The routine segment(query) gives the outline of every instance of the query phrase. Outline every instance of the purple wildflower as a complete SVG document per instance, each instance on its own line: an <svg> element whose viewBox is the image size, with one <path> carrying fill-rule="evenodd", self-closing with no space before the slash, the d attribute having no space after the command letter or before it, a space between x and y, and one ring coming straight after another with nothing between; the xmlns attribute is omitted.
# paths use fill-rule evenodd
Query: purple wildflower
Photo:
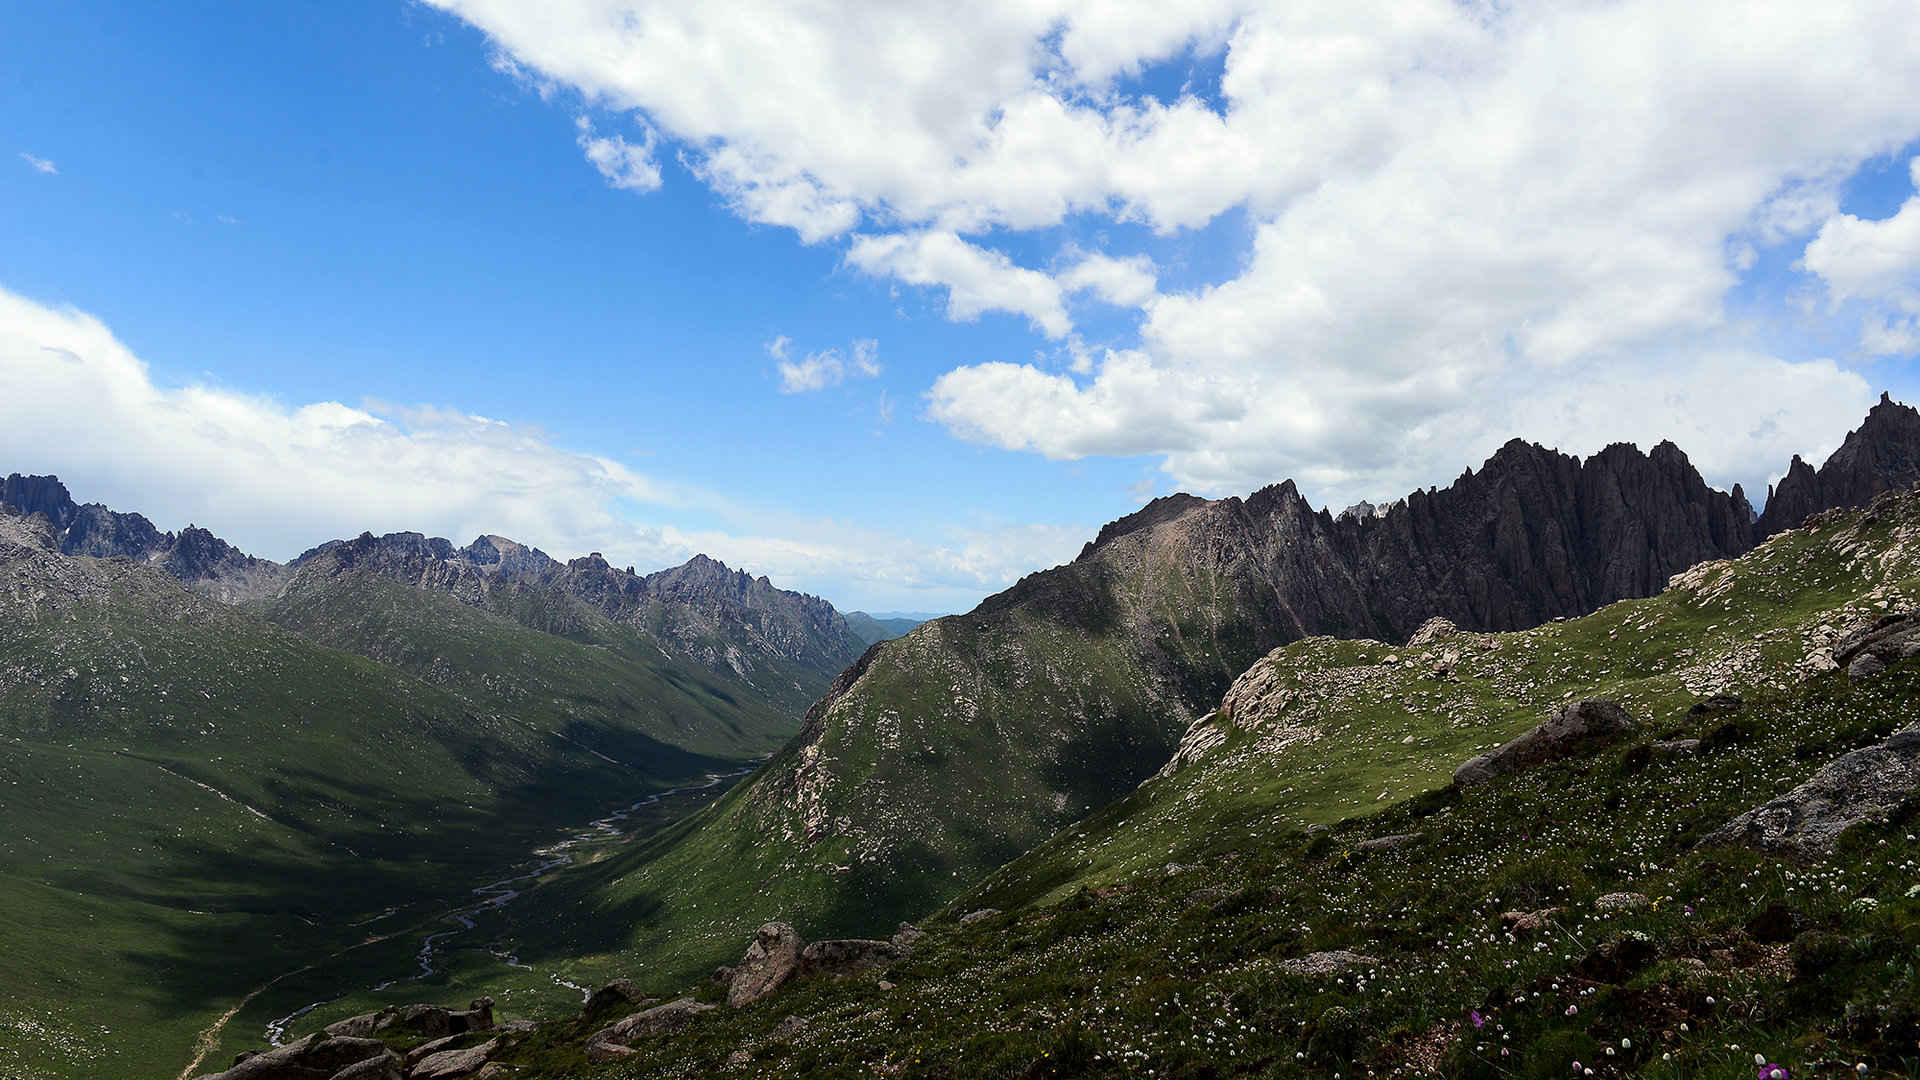
<svg viewBox="0 0 1920 1080"><path fill-rule="evenodd" d="M1786 1067L1775 1063L1765 1063L1758 1068L1756 1075L1756 1080L1790 1080L1790 1072Z"/></svg>
<svg viewBox="0 0 1920 1080"><path fill-rule="evenodd" d="M1476 1029L1484 1026L1485 1020L1484 1016L1476 1010L1470 1010L1469 1017L1470 1021Z"/></svg>

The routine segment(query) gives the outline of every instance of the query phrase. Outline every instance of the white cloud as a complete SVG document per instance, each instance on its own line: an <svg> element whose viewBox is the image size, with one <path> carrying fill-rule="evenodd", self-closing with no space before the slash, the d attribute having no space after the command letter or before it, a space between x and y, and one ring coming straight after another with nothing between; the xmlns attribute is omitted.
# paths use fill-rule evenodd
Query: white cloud
<svg viewBox="0 0 1920 1080"><path fill-rule="evenodd" d="M890 276L909 284L945 287L948 291L947 315L957 321L971 321L988 312L1007 312L1026 316L1035 329L1051 339L1065 337L1072 325L1064 305L1062 286L1046 273L1015 265L1005 254L971 244L951 232L931 231L909 234L888 234L856 237L848 251L847 261L868 274Z"/></svg>
<svg viewBox="0 0 1920 1080"><path fill-rule="evenodd" d="M796 516L650 477L608 457L568 450L538 431L446 407L353 406L327 401L296 405L209 385L158 386L146 366L96 318L76 310L51 308L0 288L0 472L58 474L79 499L145 513L164 529L197 522L251 553L283 560L329 538L414 529L463 541L484 533L506 534L562 558L598 550L617 564L653 568L677 564L700 552L851 606L962 609L1028 571L1069 556L1087 526L937 527L919 537ZM858 343L846 360L856 372L879 368L871 343ZM674 520L690 513L728 523L727 529L683 527Z"/></svg>
<svg viewBox="0 0 1920 1080"><path fill-rule="evenodd" d="M1916 191L1892 216L1882 220L1865 220L1850 214L1835 213L1822 224L1817 235L1807 244L1801 265L1822 280L1834 305L1860 300L1873 309L1863 326L1862 345L1871 353L1882 356L1916 352L1915 316L1920 316L1920 156L1911 160L1909 169Z"/></svg>
<svg viewBox="0 0 1920 1080"><path fill-rule="evenodd" d="M646 129L641 144L628 143L621 135L597 136L588 117L576 117L577 142L587 159L612 187L644 194L658 189L662 184L660 167L653 157L657 139L652 129Z"/></svg>
<svg viewBox="0 0 1920 1080"><path fill-rule="evenodd" d="M1698 396L1709 374L1749 373L1753 410L1797 406L1777 419L1780 448L1798 449L1869 400L1858 379L1827 363L1771 357L1726 317L1725 296L1761 249L1820 232L1805 262L1838 295L1872 307L1865 344L1898 351L1910 340L1906 224L1855 222L1838 213L1839 191L1861 163L1920 139L1920 49L1908 0L1742 0L1488 3L1451 0L1314 0L1165 4L1046 0L1017 5L670 4L662 0L432 0L483 30L523 68L651 122L745 218L794 227L808 243L846 236L848 265L909 284L946 289L950 319L1012 312L1053 342L1075 341L1067 302L1081 295L1142 310L1139 341L1111 354L1076 347L1070 372L996 361L951 370L933 384L929 412L964 437L1059 457L1117 453L1160 454L1173 483L1221 493L1297 474L1329 502L1440 479L1471 460L1497 427L1571 445L1589 431L1563 409L1516 417L1505 395L1579 392L1595 404L1624 372L1642 397L1708 409ZM1140 222L1166 235L1232 211L1244 212L1254 240L1237 275L1209 288L1170 290L1141 248L1098 243L1103 254L1050 272L1019 265L1009 253L1019 234ZM1218 95L1166 99L1138 94L1125 77L1190 54L1219 57ZM1733 427L1704 428L1688 451L1754 479L1779 467ZM1633 429L1646 415L1686 424L1678 409L1630 410L1608 419Z"/></svg>
<svg viewBox="0 0 1920 1080"><path fill-rule="evenodd" d="M1086 256L1059 276L1060 285L1069 292L1089 291L1107 303L1123 307L1143 307L1157 295L1156 272L1152 260L1144 254L1118 258L1102 254L1092 254Z"/></svg>
<svg viewBox="0 0 1920 1080"><path fill-rule="evenodd" d="M53 161L22 151L18 156L34 170L47 175L57 175L59 170Z"/></svg>
<svg viewBox="0 0 1920 1080"><path fill-rule="evenodd" d="M781 380L781 393L788 394L815 391L839 384L850 378L871 378L880 374L882 367L878 360L878 341L873 339L856 339L845 354L838 347L809 352L799 359L793 359L790 338L780 334L763 347L775 361Z"/></svg>

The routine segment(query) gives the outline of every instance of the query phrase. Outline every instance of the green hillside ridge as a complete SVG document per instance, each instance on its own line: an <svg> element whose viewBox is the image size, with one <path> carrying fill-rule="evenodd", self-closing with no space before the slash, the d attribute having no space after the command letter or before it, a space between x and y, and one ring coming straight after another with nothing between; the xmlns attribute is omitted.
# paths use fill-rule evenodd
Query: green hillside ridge
<svg viewBox="0 0 1920 1080"><path fill-rule="evenodd" d="M1521 634L1446 636L1414 649L1308 640L1274 652L1248 678L1269 687L1268 708L1205 719L1227 737L993 875L931 918L908 959L849 979L803 979L746 1008L709 1011L680 1032L633 1040L634 1055L597 1068L584 1063L583 1040L625 1013L613 1006L544 1027L496 1055L524 1076L1273 1077L1406 1076L1739 1078L1755 1076L1755 1053L1798 1076L1920 1075L1920 799L1910 795L1885 824L1857 824L1816 860L1702 842L1734 817L1793 789L1839 756L1920 724L1920 659L1859 680L1833 668L1827 648L1836 637L1920 598L1920 493L1883 497L1867 512L1833 513L1738 560L1696 567L1663 595ZM1627 703L1637 727L1611 744L1468 789L1446 783L1460 761L1539 721L1561 701L1602 695ZM641 989L716 1001L722 989L649 970ZM1312 976L1288 964L1332 949L1361 954L1353 967ZM1283 747L1259 742L1274 730L1309 731Z"/></svg>
<svg viewBox="0 0 1920 1080"><path fill-rule="evenodd" d="M198 1034L255 988L331 953L413 927L559 834L640 795L729 765L653 737L659 725L605 697L599 707L508 708L511 697L599 679L592 668L513 685L496 700L468 685L455 693L380 663L323 646L251 615L197 596L154 567L50 553L30 521L0 517L0 910L8 911L0 952L0 1073L29 1077L172 1076L189 1060ZM725 708L717 697L703 715L746 735L690 735L689 745L727 747L734 758L766 740L767 713ZM237 1047L257 1042L259 1029L222 1032L209 1062ZM471 640L473 664L508 645ZM262 996L257 1007L275 1007L277 989Z"/></svg>

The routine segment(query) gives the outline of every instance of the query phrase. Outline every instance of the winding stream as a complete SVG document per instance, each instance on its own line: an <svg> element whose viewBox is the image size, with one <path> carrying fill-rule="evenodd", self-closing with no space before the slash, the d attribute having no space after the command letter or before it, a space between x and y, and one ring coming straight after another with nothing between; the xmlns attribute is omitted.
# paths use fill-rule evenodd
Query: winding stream
<svg viewBox="0 0 1920 1080"><path fill-rule="evenodd" d="M636 813L671 797L696 793L750 773L753 767L730 772L706 774L704 782L654 793L591 823L571 837L531 852L535 861L531 868L502 879L472 888L473 902L448 913L441 921L456 924L451 928L427 933L415 955L417 971L369 986L365 992L379 993L403 982L424 980L438 972L437 960L441 942L476 929L476 914L505 907L524 893L519 886L573 862L573 850L582 845L622 838L620 823ZM264 1035L270 1046L284 1045L292 1025L308 1013L349 996L343 995L310 1003L266 1024ZM488 951L501 963L528 971L536 970L505 948L496 947ZM580 994L584 1003L591 989L568 981L551 971L547 976L556 984Z"/></svg>

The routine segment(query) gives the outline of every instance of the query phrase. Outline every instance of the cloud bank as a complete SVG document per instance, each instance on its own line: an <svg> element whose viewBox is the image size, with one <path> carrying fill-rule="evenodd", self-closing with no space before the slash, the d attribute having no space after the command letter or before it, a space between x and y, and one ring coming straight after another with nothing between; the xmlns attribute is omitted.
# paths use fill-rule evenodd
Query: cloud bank
<svg viewBox="0 0 1920 1080"><path fill-rule="evenodd" d="M429 0L484 32L512 63L607 109L643 117L743 219L791 228L804 243L844 243L848 266L933 292L953 320L1011 314L1049 341L1077 341L1087 303L1137 311L1137 336L1092 349L1074 369L992 359L947 371L932 384L928 411L959 437L1044 455L1157 454L1171 483L1218 494L1295 475L1326 501L1393 494L1470 462L1512 433L1589 452L1607 441L1699 433L1684 444L1715 480L1764 481L1791 452L1815 450L1863 413L1873 389L1843 362L1775 352L1727 315L1726 298L1763 249L1792 244L1806 277L1860 310L1862 354L1909 356L1920 343L1913 302L1912 211L1884 224L1838 214L1841 186L1863 163L1920 140L1920 40L1905 1L1711 0L1679 6L1654 0L1301 0L1293 3L1052 0L1016 5L794 5L761 0L718 6L632 0ZM1247 215L1253 243L1230 280L1171 288L1143 251L1113 245L1102 227L1133 224L1174 239L1231 211ZM1057 256L1034 260L1032 243L1065 234ZM1149 90L1182 71L1196 72L1179 91Z"/></svg>

